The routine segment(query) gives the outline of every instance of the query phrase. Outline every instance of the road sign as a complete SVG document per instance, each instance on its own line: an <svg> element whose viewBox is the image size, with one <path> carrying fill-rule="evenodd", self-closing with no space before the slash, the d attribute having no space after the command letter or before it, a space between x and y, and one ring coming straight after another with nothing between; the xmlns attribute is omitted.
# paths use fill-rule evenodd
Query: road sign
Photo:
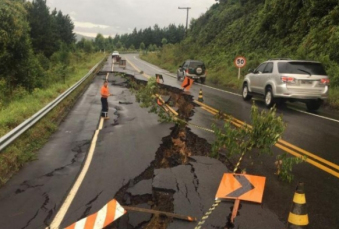
<svg viewBox="0 0 339 229"><path fill-rule="evenodd" d="M240 69L244 67L246 64L246 58L242 56L239 56L235 58L234 63L235 65L238 69L238 79L240 79L240 75L241 71Z"/></svg>
<svg viewBox="0 0 339 229"><path fill-rule="evenodd" d="M234 63L237 68L241 68L245 67L246 63L246 58L242 56L239 56L235 58Z"/></svg>
<svg viewBox="0 0 339 229"><path fill-rule="evenodd" d="M189 91L189 90L192 85L194 81L194 80L188 77L185 77L184 81L183 81L182 85L181 85L184 90Z"/></svg>
<svg viewBox="0 0 339 229"><path fill-rule="evenodd" d="M242 174L238 174L226 173L223 176L216 195L216 199L237 199L241 200L254 202L261 203L263 195L265 183L266 178L265 177Z"/></svg>

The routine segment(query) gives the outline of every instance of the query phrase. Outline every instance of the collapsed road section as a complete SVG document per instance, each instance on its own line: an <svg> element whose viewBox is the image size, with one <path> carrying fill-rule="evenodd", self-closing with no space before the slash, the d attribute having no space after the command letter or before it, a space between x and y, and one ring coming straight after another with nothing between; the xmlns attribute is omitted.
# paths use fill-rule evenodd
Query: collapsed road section
<svg viewBox="0 0 339 229"><path fill-rule="evenodd" d="M221 175L229 170L218 160L206 157L211 149L211 145L191 132L188 127L174 124L169 135L162 138L162 143L156 152L154 159L143 173L131 180L123 187L119 191L115 197L122 205L128 206L130 205L145 209L152 209L167 212L172 212L185 216L202 217L214 200L214 195L210 195L217 189ZM123 217L115 223L110 228L195 228L195 223L175 219L161 215L151 215L145 212L129 212L126 217ZM161 90L165 96L170 98L166 101L170 104L177 110L179 117L188 121L191 116L194 115L194 107L192 97L186 94L183 94L181 90L163 85ZM217 222L215 226L225 226L227 220L225 216L224 219ZM140 84L145 84L145 82L136 80L131 76L125 76L129 81L132 80Z"/></svg>
<svg viewBox="0 0 339 229"><path fill-rule="evenodd" d="M123 206L132 206L142 209L150 209L178 214L182 216L186 216L195 217L199 219L205 214L214 202L216 191L223 174L230 171L225 164L215 159L208 157L211 150L211 146L207 141L192 133L189 127L176 124L172 124L171 131L169 135L162 138L162 142L160 146L156 151L153 159L148 167L142 173L125 183L114 196ZM190 222L178 219L161 214L154 214L152 215L147 212L140 212L128 211L128 214L115 222L106 228L195 228L197 222ZM180 89L164 85L161 85L161 92L165 96L168 104L175 108L180 118L189 121L194 114L194 107L191 95L183 94ZM222 228L229 227L229 217L233 204L229 202L222 202L205 223L204 228ZM269 220L261 221L261 225L267 228L281 227L283 225L273 213ZM132 75L124 75L125 81L117 79L113 84L116 85L121 85L121 81L128 86L128 81L132 81L145 86L145 81L136 80ZM250 205L245 212L245 215L259 207ZM245 219L242 225L253 225L253 222L249 223ZM264 215L271 214L266 208ZM252 214L254 216L263 212Z"/></svg>
<svg viewBox="0 0 339 229"><path fill-rule="evenodd" d="M94 155L87 173L60 226L63 228L98 211L115 197L123 206L130 206L173 213L200 219L213 204L218 185L223 174L229 170L223 163L207 156L211 147L206 140L192 133L188 127L173 124L159 123L157 116L140 107L128 86L128 79L117 74L104 77L97 76L88 91L78 104L81 109L76 109L53 138L45 158L34 162L34 172L27 178L23 173L19 182L12 182L2 194L0 198L3 215L0 219L1 225L5 228L42 228L49 226L61 204L62 197L71 184L88 151L100 110L100 88L104 80L108 79L110 83L110 92L114 95L109 100L109 113L110 119L105 121L103 127L99 132ZM188 222L162 214L128 211L129 212L106 228L194 228L197 222ZM236 222L242 228L283 228L283 225L273 213L264 207L244 203ZM183 94L176 88L164 86L164 94L170 98L169 104L179 113L179 117L187 121L193 116L195 111L191 96ZM206 221L203 228L223 228L227 225L228 217L233 203L222 202ZM62 155L66 156L64 160L52 167L43 167L42 164L52 161L57 162L62 159ZM61 147L70 143L70 147ZM89 109L83 109L85 104Z"/></svg>

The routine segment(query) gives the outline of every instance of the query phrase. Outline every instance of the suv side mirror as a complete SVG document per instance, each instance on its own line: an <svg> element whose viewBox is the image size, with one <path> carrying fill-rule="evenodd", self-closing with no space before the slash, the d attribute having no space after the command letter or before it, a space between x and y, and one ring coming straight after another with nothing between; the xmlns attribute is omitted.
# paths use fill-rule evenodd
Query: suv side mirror
<svg viewBox="0 0 339 229"><path fill-rule="evenodd" d="M254 69L250 69L252 68L248 69L248 73L254 73Z"/></svg>

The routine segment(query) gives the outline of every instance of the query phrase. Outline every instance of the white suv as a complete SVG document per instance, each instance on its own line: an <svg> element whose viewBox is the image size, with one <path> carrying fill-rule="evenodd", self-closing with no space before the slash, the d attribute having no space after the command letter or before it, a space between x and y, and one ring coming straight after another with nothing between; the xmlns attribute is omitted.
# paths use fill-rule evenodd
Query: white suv
<svg viewBox="0 0 339 229"><path fill-rule="evenodd" d="M317 110L323 102L323 100L328 98L329 79L324 68L320 62L301 60L279 59L271 59L261 64L254 70L249 70L250 73L245 76L243 84L242 96L244 100L250 100L254 94L264 96L265 103L267 107L271 107L275 102L282 103L286 101L300 101L305 103L309 111Z"/></svg>

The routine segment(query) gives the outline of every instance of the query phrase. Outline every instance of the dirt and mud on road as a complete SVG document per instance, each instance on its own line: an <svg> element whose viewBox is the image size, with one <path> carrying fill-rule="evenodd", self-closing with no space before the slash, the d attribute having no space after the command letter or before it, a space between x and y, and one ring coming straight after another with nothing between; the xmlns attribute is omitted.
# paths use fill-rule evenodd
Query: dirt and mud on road
<svg viewBox="0 0 339 229"><path fill-rule="evenodd" d="M207 141L192 133L189 127L177 124L173 124L170 135L163 137L162 143L156 152L150 166L141 174L133 179L119 190L115 197L122 205L129 206L134 206L147 209L151 209L179 214L186 216L196 217L199 220L214 202L214 194L218 187L222 174L230 170L223 163L218 160L208 157L211 150L211 146ZM163 215L152 215L148 213L136 212L130 212L126 216L117 221L107 228L177 228L194 228L197 222L188 222L181 220L170 218ZM194 106L192 96L185 94L179 89L164 85L161 85L160 92L164 97L169 98L169 103L178 113L178 117L187 121L194 115ZM213 224L214 228L224 228L227 223L227 217L223 217ZM130 75L123 77L144 85L144 81L136 80ZM114 86L118 84L122 86L121 83L113 82Z"/></svg>

